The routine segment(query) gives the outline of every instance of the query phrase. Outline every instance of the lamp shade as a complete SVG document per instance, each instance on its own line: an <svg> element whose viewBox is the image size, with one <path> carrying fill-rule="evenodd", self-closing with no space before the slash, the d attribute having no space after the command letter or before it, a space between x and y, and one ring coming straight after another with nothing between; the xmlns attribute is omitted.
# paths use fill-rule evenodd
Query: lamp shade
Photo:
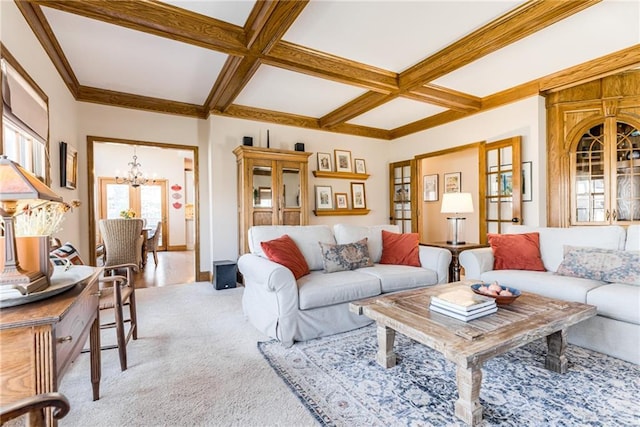
<svg viewBox="0 0 640 427"><path fill-rule="evenodd" d="M456 192L454 193L444 193L441 208L441 213L470 213L474 211L473 206L471 193L466 193Z"/></svg>
<svg viewBox="0 0 640 427"><path fill-rule="evenodd" d="M28 199L35 199L53 201L62 201L62 198L55 193L47 186L30 173L14 162L9 159L3 154L0 158L0 201L14 201Z"/></svg>

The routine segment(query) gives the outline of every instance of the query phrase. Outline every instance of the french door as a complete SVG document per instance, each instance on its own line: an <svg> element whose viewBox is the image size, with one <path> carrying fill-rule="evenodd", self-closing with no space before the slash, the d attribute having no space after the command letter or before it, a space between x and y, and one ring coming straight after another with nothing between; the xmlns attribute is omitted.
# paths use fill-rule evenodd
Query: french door
<svg viewBox="0 0 640 427"><path fill-rule="evenodd" d="M479 164L480 190L479 204L480 220L480 243L487 243L486 233L502 233L505 224L522 224L522 194L521 137L513 137L490 143L481 143L479 147L479 156L481 160Z"/></svg>
<svg viewBox="0 0 640 427"><path fill-rule="evenodd" d="M99 177L99 183L98 206L99 219L118 218L123 210L132 209L135 213L137 218L145 219L147 228L155 230L157 223L162 222L160 237L158 243L158 250L166 250L168 240L163 237L168 236L167 211L167 180L162 179L156 180L152 183L139 186L135 188L127 184L118 184L113 177Z"/></svg>

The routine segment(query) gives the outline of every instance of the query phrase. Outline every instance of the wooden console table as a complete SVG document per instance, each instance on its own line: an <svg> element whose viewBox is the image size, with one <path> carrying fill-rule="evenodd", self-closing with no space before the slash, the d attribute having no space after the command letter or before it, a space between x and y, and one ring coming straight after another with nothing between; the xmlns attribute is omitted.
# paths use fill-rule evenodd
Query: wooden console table
<svg viewBox="0 0 640 427"><path fill-rule="evenodd" d="M487 247L489 246L488 244L472 243L456 244L452 244L445 242L427 242L420 245L437 247L446 249L450 251L452 255L452 258L449 269L449 282L456 282L460 280L460 266L458 257L461 252L465 250Z"/></svg>
<svg viewBox="0 0 640 427"><path fill-rule="evenodd" d="M102 269L83 266L94 270L69 289L53 297L0 310L0 405L5 405L23 398L49 392L56 392L62 377L74 359L78 356L90 335L91 369L91 379L93 391L93 400L99 400L99 384L101 375L98 282L98 275ZM55 426L58 422L52 418L52 411L48 408L46 419L48 426ZM68 274L73 277L71 271L60 275ZM57 271L52 280L56 278Z"/></svg>

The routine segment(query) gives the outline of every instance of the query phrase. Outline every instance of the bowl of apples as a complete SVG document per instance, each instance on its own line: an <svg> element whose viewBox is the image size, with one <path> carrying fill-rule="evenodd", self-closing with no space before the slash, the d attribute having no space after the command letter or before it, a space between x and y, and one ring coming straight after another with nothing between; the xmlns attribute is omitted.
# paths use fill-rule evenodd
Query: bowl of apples
<svg viewBox="0 0 640 427"><path fill-rule="evenodd" d="M483 283L478 283L470 286L474 293L485 296L495 298L497 304L502 305L506 305L510 304L520 296L521 292L517 289L499 285L496 281L489 284Z"/></svg>

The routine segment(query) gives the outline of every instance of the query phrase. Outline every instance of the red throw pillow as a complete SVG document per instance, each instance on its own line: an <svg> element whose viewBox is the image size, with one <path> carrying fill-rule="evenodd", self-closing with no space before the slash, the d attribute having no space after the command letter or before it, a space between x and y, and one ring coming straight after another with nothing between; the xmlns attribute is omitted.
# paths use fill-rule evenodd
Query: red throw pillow
<svg viewBox="0 0 640 427"><path fill-rule="evenodd" d="M489 243L493 251L494 259L494 270L523 270L546 271L540 254L539 233L535 232L534 233L512 234L487 234Z"/></svg>
<svg viewBox="0 0 640 427"><path fill-rule="evenodd" d="M410 233L398 234L382 230L382 254L379 264L386 264L406 265L420 267L421 265L419 257L419 238L417 233Z"/></svg>
<svg viewBox="0 0 640 427"><path fill-rule="evenodd" d="M303 276L310 273L308 265L303 255L293 240L286 234L278 238L265 242L261 242L261 246L267 257L272 261L282 265L291 270L295 278L298 279Z"/></svg>

